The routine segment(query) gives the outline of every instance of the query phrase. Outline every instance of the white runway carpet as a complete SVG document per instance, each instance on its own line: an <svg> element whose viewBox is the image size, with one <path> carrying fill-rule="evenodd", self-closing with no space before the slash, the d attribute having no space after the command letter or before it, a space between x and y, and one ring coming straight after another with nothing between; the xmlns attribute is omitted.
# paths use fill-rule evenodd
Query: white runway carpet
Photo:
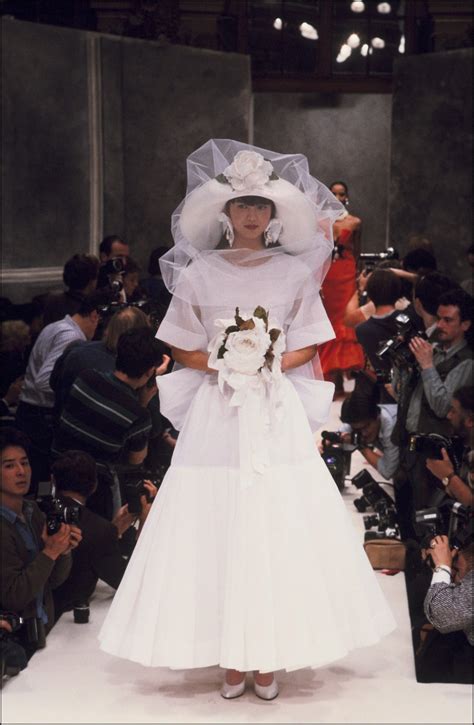
<svg viewBox="0 0 474 725"><path fill-rule="evenodd" d="M261 701L253 694L250 677L247 692L237 700L225 701L218 695L223 672L216 667L185 671L150 669L109 656L99 650L96 638L114 591L101 582L91 605L91 621L85 625L74 625L71 612L64 615L49 636L46 649L36 654L25 671L5 683L2 693L2 723L11 723L351 723L472 723L472 691L468 685L418 684L415 678L409 620L403 572L391 577L378 573L378 577L398 622L398 629L376 646L354 652L345 659L320 669L278 674L281 695L272 702ZM343 497L363 540L362 518L351 502L358 493L348 482ZM331 419L325 428L337 429L339 404L334 402ZM360 454L354 454L351 475L355 474L364 464ZM329 540L325 554L330 556L331 544Z"/></svg>

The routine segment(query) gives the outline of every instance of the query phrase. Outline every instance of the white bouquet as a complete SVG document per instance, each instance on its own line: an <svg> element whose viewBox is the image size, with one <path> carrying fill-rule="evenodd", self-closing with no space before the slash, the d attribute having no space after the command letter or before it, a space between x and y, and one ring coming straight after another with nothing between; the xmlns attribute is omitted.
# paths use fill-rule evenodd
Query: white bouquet
<svg viewBox="0 0 474 725"><path fill-rule="evenodd" d="M215 325L221 329L209 344L210 355L208 365L218 371L219 387L223 393L225 382L235 391L250 387L260 387L263 383L270 384L276 382L281 376L281 357L285 347L285 337L283 331L270 325L268 313L263 307L257 306L251 316L245 319L240 315L238 306L233 320L216 320ZM236 399L232 404L240 404Z"/></svg>

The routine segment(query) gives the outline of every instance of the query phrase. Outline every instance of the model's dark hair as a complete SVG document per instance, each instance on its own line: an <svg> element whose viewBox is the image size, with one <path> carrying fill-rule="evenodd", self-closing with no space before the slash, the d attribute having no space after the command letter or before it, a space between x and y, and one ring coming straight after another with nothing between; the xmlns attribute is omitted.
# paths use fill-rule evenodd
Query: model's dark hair
<svg viewBox="0 0 474 725"><path fill-rule="evenodd" d="M375 306L388 305L394 305L401 295L401 287L400 278L392 271L388 269L376 269L370 274L366 288L368 298L373 302Z"/></svg>
<svg viewBox="0 0 474 725"><path fill-rule="evenodd" d="M16 447L23 448L28 456L29 455L30 443L29 438L20 431L12 427L8 426L0 429L0 453L3 453L4 450L9 447Z"/></svg>
<svg viewBox="0 0 474 725"><path fill-rule="evenodd" d="M128 242L125 241L120 237L114 234L115 235L109 235L104 237L99 246L99 252L108 256L110 255L112 248L112 243L117 242L128 245Z"/></svg>
<svg viewBox="0 0 474 725"><path fill-rule="evenodd" d="M126 331L120 336L117 346L116 369L124 373L131 378L140 378L152 367L160 364L165 350L164 346L160 341L156 339L153 330L148 327L141 327Z"/></svg>
<svg viewBox="0 0 474 725"><path fill-rule="evenodd" d="M343 186L346 195L348 195L348 188L347 183L341 180L336 180L331 183L329 187L330 191L335 185L339 185Z"/></svg>
<svg viewBox="0 0 474 725"><path fill-rule="evenodd" d="M440 296L451 289L459 288L459 285L452 279L446 275L435 271L433 271L417 280L414 289L414 298L419 300L425 311L429 314L436 315L437 310L439 303Z"/></svg>
<svg viewBox="0 0 474 725"><path fill-rule="evenodd" d="M431 252L424 248L418 247L408 252L403 258L403 268L407 271L414 272L420 274L426 274L437 269L437 264L435 256Z"/></svg>
<svg viewBox="0 0 474 725"><path fill-rule="evenodd" d="M462 408L466 412L471 415L474 413L474 386L462 386L453 393L453 397L459 402Z"/></svg>
<svg viewBox="0 0 474 725"><path fill-rule="evenodd" d="M51 472L54 477L55 487L57 492L68 490L74 491L86 497L86 498L92 494L96 486L97 480L97 475L96 464L93 458L88 453L78 450L68 450L61 455L51 466Z"/></svg>
<svg viewBox="0 0 474 725"><path fill-rule="evenodd" d="M161 272L159 264L159 260L170 248L163 246L161 246L154 249L151 253L149 258L148 267L148 275L153 276L160 275Z"/></svg>

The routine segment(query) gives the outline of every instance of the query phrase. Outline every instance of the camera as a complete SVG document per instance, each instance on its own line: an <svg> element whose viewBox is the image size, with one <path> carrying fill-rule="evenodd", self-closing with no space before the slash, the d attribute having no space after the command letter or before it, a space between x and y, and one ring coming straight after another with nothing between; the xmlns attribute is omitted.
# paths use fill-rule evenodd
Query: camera
<svg viewBox="0 0 474 725"><path fill-rule="evenodd" d="M345 477L350 474L351 456L352 454L360 444L360 433L352 430L350 443L343 442L343 434L336 431L321 431L323 447L322 458L326 464L339 490L344 488Z"/></svg>
<svg viewBox="0 0 474 725"><path fill-rule="evenodd" d="M123 274L125 270L125 263L121 257L117 257L107 260L102 266L103 272L108 275Z"/></svg>
<svg viewBox="0 0 474 725"><path fill-rule="evenodd" d="M24 619L20 616L13 612L7 611L0 611L0 619L4 620L10 625L11 629L11 633L7 632L3 629L0 629L0 634L6 633L7 634L12 634L19 630L24 623Z"/></svg>
<svg viewBox="0 0 474 725"><path fill-rule="evenodd" d="M399 531L396 508L393 503L390 503L385 500L381 500L374 506L375 512L374 514L363 515L363 519L365 531L364 540L367 541L377 538L398 538L400 533ZM376 531L369 531L375 527Z"/></svg>
<svg viewBox="0 0 474 725"><path fill-rule="evenodd" d="M376 353L377 357L381 360L390 362L399 367L411 366L416 364L416 360L409 347L409 342L415 337L426 339L425 331L417 328L410 317L405 313L401 312L396 315L394 320L396 328L396 334L391 338L382 343Z"/></svg>
<svg viewBox="0 0 474 725"><path fill-rule="evenodd" d="M86 602L82 602L74 604L73 609L73 614L74 622L79 624L84 623L88 623L89 621L90 611L89 604L86 600Z"/></svg>
<svg viewBox="0 0 474 725"><path fill-rule="evenodd" d="M66 505L59 499L49 496L47 496L38 501L38 507L42 510L46 517L46 529L48 535L53 535L59 531L62 523L79 526L82 513L82 507L78 504Z"/></svg>
<svg viewBox="0 0 474 725"><path fill-rule="evenodd" d="M385 370L381 369L376 369L375 373L376 377L376 383L379 385L383 385L391 383L392 381L393 372L392 369Z"/></svg>
<svg viewBox="0 0 474 725"><path fill-rule="evenodd" d="M409 437L408 446L409 452L416 452L424 454L428 458L438 460L442 460L442 448L446 450L455 470L459 471L461 466L464 449L464 440L459 436L453 436L449 437L434 433L428 434L413 434Z"/></svg>
<svg viewBox="0 0 474 725"><path fill-rule="evenodd" d="M158 488L160 486L168 467L163 465L158 467L156 471L147 471L140 468L125 467L117 468L117 473L121 481L121 489L124 502L128 507L128 511L133 514L140 514L141 510L141 497L145 494L147 502L151 502L153 499L145 485L145 480L149 480Z"/></svg>
<svg viewBox="0 0 474 725"><path fill-rule="evenodd" d="M357 488L362 490L362 496L354 500L354 505L360 513L366 512L367 508L371 508L376 512L378 507L384 504L389 507L394 505L392 498L385 491L380 484L376 482L367 470L362 470L351 479L352 484Z"/></svg>
<svg viewBox="0 0 474 725"><path fill-rule="evenodd" d="M361 253L358 258L359 261L363 262L365 270L369 272L373 270L379 262L387 260L399 260L399 253L392 247L388 247L385 251L379 252L373 252Z"/></svg>
<svg viewBox="0 0 474 725"><path fill-rule="evenodd" d="M415 531L421 548L427 549L434 537L443 535L447 536L451 547L461 549L468 545L473 538L472 519L472 509L450 499L440 506L415 511Z"/></svg>

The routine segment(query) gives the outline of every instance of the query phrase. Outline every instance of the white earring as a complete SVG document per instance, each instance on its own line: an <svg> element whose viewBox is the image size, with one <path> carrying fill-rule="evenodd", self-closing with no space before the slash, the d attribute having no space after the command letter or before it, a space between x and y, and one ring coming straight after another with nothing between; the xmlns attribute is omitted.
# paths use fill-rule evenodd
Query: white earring
<svg viewBox="0 0 474 725"><path fill-rule="evenodd" d="M218 216L218 221L222 222L223 229L223 233L230 247L232 247L234 239L234 232L232 224L230 219L225 213L221 212Z"/></svg>
<svg viewBox="0 0 474 725"><path fill-rule="evenodd" d="M264 237L265 245L268 246L277 242L282 230L282 222L276 218L271 219L264 232Z"/></svg>

